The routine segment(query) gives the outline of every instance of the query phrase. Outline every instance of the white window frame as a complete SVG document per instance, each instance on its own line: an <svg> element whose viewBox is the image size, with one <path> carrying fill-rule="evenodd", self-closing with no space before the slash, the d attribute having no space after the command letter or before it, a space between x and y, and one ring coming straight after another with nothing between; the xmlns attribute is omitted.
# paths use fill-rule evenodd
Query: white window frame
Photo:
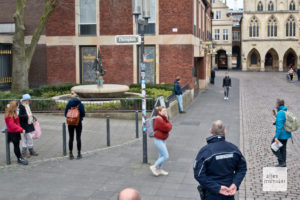
<svg viewBox="0 0 300 200"><path fill-rule="evenodd" d="M220 40L220 29L215 29L214 32L214 37L216 41L219 40Z"/></svg>

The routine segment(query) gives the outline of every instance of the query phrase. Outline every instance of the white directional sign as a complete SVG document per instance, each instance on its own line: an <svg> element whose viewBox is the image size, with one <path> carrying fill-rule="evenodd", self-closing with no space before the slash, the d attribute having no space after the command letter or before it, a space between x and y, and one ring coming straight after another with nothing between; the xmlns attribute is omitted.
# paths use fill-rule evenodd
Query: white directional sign
<svg viewBox="0 0 300 200"><path fill-rule="evenodd" d="M140 36L136 35L118 35L116 36L115 37L115 43L120 45L125 44L123 45L134 44L140 44L141 41Z"/></svg>

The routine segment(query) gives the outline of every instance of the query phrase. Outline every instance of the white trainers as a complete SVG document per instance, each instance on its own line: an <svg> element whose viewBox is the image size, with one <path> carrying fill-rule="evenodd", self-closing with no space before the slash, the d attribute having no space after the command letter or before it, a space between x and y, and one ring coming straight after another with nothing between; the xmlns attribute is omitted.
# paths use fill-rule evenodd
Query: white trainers
<svg viewBox="0 0 300 200"><path fill-rule="evenodd" d="M226 97L224 97L224 100L226 100Z"/></svg>
<svg viewBox="0 0 300 200"><path fill-rule="evenodd" d="M168 172L162 169L158 169L159 174L162 175L167 176L168 174Z"/></svg>
<svg viewBox="0 0 300 200"><path fill-rule="evenodd" d="M156 165L152 165L151 167L150 165L150 169L153 175L155 176L159 176L159 174L158 169L154 166Z"/></svg>

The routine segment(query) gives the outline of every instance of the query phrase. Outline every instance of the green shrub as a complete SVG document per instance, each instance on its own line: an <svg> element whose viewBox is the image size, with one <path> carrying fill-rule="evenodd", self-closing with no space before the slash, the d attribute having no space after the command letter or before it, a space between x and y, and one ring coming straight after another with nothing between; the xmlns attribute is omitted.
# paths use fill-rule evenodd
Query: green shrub
<svg viewBox="0 0 300 200"><path fill-rule="evenodd" d="M174 86L171 84L146 84L146 89L149 88L164 89L162 90L172 91L174 90ZM130 89L135 88L141 88L141 84L131 84L130 87Z"/></svg>

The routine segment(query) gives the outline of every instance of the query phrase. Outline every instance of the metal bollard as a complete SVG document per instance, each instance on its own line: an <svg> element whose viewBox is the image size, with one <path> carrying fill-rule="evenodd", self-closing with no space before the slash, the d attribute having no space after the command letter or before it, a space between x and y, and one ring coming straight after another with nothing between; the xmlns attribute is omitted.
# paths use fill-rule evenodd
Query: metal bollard
<svg viewBox="0 0 300 200"><path fill-rule="evenodd" d="M136 111L136 138L139 138L139 131L138 118L138 111Z"/></svg>
<svg viewBox="0 0 300 200"><path fill-rule="evenodd" d="M10 153L10 146L8 140L8 133L6 128L5 133L5 138L6 152L6 164L9 165L11 164Z"/></svg>
<svg viewBox="0 0 300 200"><path fill-rule="evenodd" d="M67 155L66 144L66 125L64 122L62 125L62 135L63 139L62 137L63 141L63 155L66 156Z"/></svg>
<svg viewBox="0 0 300 200"><path fill-rule="evenodd" d="M107 146L110 146L110 117L108 116L106 116L106 120L107 124L106 122L107 126Z"/></svg>

